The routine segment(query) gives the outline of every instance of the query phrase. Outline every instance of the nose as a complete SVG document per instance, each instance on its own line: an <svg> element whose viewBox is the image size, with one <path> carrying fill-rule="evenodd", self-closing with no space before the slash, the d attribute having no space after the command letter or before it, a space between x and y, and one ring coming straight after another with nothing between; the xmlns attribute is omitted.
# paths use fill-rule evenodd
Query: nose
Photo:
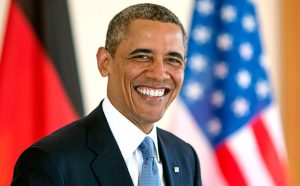
<svg viewBox="0 0 300 186"><path fill-rule="evenodd" d="M156 80L163 80L167 78L168 77L168 73L167 68L165 65L163 60L154 60L156 61L152 61L152 63L151 63L147 72L147 76L150 78L152 78Z"/></svg>

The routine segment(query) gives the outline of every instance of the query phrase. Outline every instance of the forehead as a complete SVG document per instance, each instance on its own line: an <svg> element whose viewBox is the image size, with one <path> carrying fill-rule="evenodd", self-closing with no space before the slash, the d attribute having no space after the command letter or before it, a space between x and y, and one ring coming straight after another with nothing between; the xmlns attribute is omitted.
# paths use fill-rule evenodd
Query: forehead
<svg viewBox="0 0 300 186"><path fill-rule="evenodd" d="M184 53L184 47L183 34L179 26L173 23L166 23L158 21L147 20L143 19L139 19L133 20L129 23L128 31L124 40L119 44L121 45L125 43L131 47L151 48L151 49L155 48L159 50L173 50Z"/></svg>
<svg viewBox="0 0 300 186"><path fill-rule="evenodd" d="M134 35L141 34L148 32L150 33L151 32L159 34L160 33L165 33L162 35L166 35L177 34L179 37L179 34L182 38L183 40L183 35L181 30L179 26L173 23L159 22L161 21L142 19L134 19L136 20L132 20L129 22L127 35L133 34L130 36Z"/></svg>

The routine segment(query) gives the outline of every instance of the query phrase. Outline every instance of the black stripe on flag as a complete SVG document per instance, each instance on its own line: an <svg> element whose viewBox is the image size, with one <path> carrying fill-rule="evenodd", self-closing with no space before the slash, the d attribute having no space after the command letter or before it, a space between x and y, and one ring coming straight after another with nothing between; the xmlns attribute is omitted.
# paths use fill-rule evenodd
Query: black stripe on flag
<svg viewBox="0 0 300 186"><path fill-rule="evenodd" d="M67 4L65 0L17 0L21 8L26 15L37 35L51 59L54 65L55 66L67 93L76 111L79 116L83 116L84 112L83 108L82 97L79 80L77 67L72 36L70 21Z"/></svg>

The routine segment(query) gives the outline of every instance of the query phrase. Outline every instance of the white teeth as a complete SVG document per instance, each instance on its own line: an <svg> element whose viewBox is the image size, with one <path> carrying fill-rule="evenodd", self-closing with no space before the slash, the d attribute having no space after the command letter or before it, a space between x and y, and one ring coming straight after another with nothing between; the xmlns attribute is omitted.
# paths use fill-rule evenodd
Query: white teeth
<svg viewBox="0 0 300 186"><path fill-rule="evenodd" d="M142 88L137 88L137 91L141 93L146 96L152 97L156 97L163 96L165 91L165 89L158 89Z"/></svg>

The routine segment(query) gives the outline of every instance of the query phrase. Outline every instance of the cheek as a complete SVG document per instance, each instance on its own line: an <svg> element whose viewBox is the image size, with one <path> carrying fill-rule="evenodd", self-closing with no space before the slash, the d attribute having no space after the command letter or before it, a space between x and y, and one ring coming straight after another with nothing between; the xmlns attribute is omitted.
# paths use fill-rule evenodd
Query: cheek
<svg viewBox="0 0 300 186"><path fill-rule="evenodd" d="M126 68L126 74L124 75L126 79L129 83L133 81L138 79L142 79L144 76L144 72L147 71L147 67L146 67L142 64L135 63L128 65Z"/></svg>
<svg viewBox="0 0 300 186"><path fill-rule="evenodd" d="M180 89L183 83L184 77L184 71L178 71L180 72L177 71L173 77L174 80L177 87L178 88Z"/></svg>
<svg viewBox="0 0 300 186"><path fill-rule="evenodd" d="M123 89L125 89L124 91L128 92L128 93L132 91L132 88L133 84L132 86L133 81L139 77L140 73L139 69L137 68L134 65L128 66L127 65L126 69L123 69L122 74L121 80L119 80L124 82L120 82L123 84Z"/></svg>

